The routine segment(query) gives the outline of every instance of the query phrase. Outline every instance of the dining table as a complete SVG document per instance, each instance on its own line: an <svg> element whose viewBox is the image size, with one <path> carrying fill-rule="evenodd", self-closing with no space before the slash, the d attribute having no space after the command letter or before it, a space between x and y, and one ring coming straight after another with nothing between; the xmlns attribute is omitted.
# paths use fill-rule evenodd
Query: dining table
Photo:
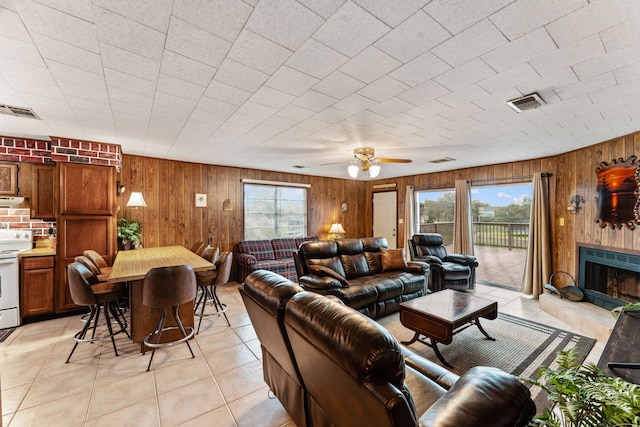
<svg viewBox="0 0 640 427"><path fill-rule="evenodd" d="M146 335L152 332L160 315L161 309L148 307L142 304L142 289L144 279L148 271L154 268L171 266L188 265L192 267L194 271L202 271L214 269L215 265L182 246L164 246L162 247L143 248L118 252L112 266L108 282L127 283L129 290L129 300L130 318L129 325L131 338L135 343L139 343L141 347L141 352L146 351L143 342ZM194 303L192 301L179 306L179 315L185 326L194 326ZM167 325L175 325L172 316L167 315ZM171 282L164 285L171 286Z"/></svg>

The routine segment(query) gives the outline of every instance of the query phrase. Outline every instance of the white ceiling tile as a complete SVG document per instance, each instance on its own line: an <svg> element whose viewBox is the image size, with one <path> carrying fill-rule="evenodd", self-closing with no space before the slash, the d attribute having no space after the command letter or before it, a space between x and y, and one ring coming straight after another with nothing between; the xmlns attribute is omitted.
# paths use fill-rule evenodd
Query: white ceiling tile
<svg viewBox="0 0 640 427"><path fill-rule="evenodd" d="M304 108L294 105L289 104L278 112L277 115L278 116L292 120L298 121L302 121L312 116L317 112Z"/></svg>
<svg viewBox="0 0 640 427"><path fill-rule="evenodd" d="M432 52L450 65L454 66L458 66L472 59L507 43L507 40L501 32L488 20L483 20L432 49Z"/></svg>
<svg viewBox="0 0 640 427"><path fill-rule="evenodd" d="M484 61L499 72L508 70L518 66L528 61L546 54L557 50L556 45L544 29L539 29L505 45L503 45L488 53L481 57Z"/></svg>
<svg viewBox="0 0 640 427"><path fill-rule="evenodd" d="M56 80L61 81L71 81L91 87L96 88L104 87L106 84L104 74L96 74L52 60L46 60L49 70Z"/></svg>
<svg viewBox="0 0 640 427"><path fill-rule="evenodd" d="M59 82L59 88L65 96L73 96L80 99L86 99L107 104L109 103L109 99L106 87L98 88L92 88L71 82Z"/></svg>
<svg viewBox="0 0 640 427"><path fill-rule="evenodd" d="M189 112L185 112L181 111L175 109L170 106L164 105L158 103L154 103L152 110L152 115L156 118L169 119L177 123L179 122L184 123L186 122L190 114Z"/></svg>
<svg viewBox="0 0 640 427"><path fill-rule="evenodd" d="M421 105L434 100L451 92L434 81L427 81L427 82L413 88L397 96L398 97L417 106Z"/></svg>
<svg viewBox="0 0 640 427"><path fill-rule="evenodd" d="M368 110L365 110L355 114L348 119L347 120L358 124L362 126L370 126L385 120L385 117L383 116Z"/></svg>
<svg viewBox="0 0 640 427"><path fill-rule="evenodd" d="M562 1L550 0L518 0L505 7L490 17L492 21L510 40L514 40L526 34L552 22L581 7L589 3L587 0L566 0Z"/></svg>
<svg viewBox="0 0 640 427"><path fill-rule="evenodd" d="M25 42L30 42L31 38L28 31L26 29L20 15L16 12L12 12L6 9L0 9L0 35Z"/></svg>
<svg viewBox="0 0 640 427"><path fill-rule="evenodd" d="M463 89L443 96L438 98L440 102L452 107L458 106L462 104L472 102L489 94L483 89L476 85L472 85Z"/></svg>
<svg viewBox="0 0 640 427"><path fill-rule="evenodd" d="M461 125L460 120L466 117L482 112L483 110L479 107L473 104L464 104L448 110L447 109L437 114L440 116L451 121L457 121L456 125L457 124Z"/></svg>
<svg viewBox="0 0 640 427"><path fill-rule="evenodd" d="M35 94L56 99L62 99L63 95L58 86L55 86L31 79L27 76L23 75L5 75L4 78L7 84L21 96L25 94Z"/></svg>
<svg viewBox="0 0 640 427"><path fill-rule="evenodd" d="M192 59L214 67L219 67L231 47L231 43L217 36L212 34L176 17L172 17L170 22L169 31L166 38L166 49L167 49Z"/></svg>
<svg viewBox="0 0 640 427"><path fill-rule="evenodd" d="M474 0L433 0L422 9L439 22L444 27L454 35L465 29L473 25L502 8L508 4L513 2L513 0L484 0L479 2Z"/></svg>
<svg viewBox="0 0 640 427"><path fill-rule="evenodd" d="M298 97L304 93L316 83L319 81L315 78L286 66L282 66L270 77L266 83L266 86Z"/></svg>
<svg viewBox="0 0 640 427"><path fill-rule="evenodd" d="M264 119L235 112L232 116L229 117L228 122L234 124L242 126L246 126L252 128L256 126L261 123Z"/></svg>
<svg viewBox="0 0 640 427"><path fill-rule="evenodd" d="M269 75L234 61L228 59L223 62L214 78L216 80L249 92L255 92L267 79Z"/></svg>
<svg viewBox="0 0 640 427"><path fill-rule="evenodd" d="M232 42L236 39L253 10L251 6L240 0L175 0L173 7L173 15L201 29L211 33L227 41Z"/></svg>
<svg viewBox="0 0 640 427"><path fill-rule="evenodd" d="M477 58L444 73L434 79L439 84L452 91L455 91L462 88L496 74L494 70L492 69L481 60Z"/></svg>
<svg viewBox="0 0 640 427"><path fill-rule="evenodd" d="M253 12L246 25L246 29L250 30L279 44L289 49L293 50L299 47L324 23L324 19L294 0L262 0L258 4Z"/></svg>
<svg viewBox="0 0 640 427"><path fill-rule="evenodd" d="M363 87L365 83L339 71L335 71L312 87L313 89L337 99L342 99Z"/></svg>
<svg viewBox="0 0 640 427"><path fill-rule="evenodd" d="M434 100L421 105L411 109L407 111L407 113L418 118L423 119L434 115L452 108L436 100Z"/></svg>
<svg viewBox="0 0 640 427"><path fill-rule="evenodd" d="M205 96L209 97L237 106L241 105L251 97L251 92L240 89L219 81L214 80L210 84L205 92Z"/></svg>
<svg viewBox="0 0 640 427"><path fill-rule="evenodd" d="M136 105L142 108L146 108L150 109L152 107L154 99L152 96L147 96L132 92L126 89L122 89L114 87L108 87L109 99L112 101L120 101Z"/></svg>
<svg viewBox="0 0 640 427"><path fill-rule="evenodd" d="M413 59L451 37L451 34L442 27L432 18L422 11L418 11L412 16L384 36L373 45L402 62L405 63Z"/></svg>
<svg viewBox="0 0 640 427"><path fill-rule="evenodd" d="M126 16L130 19L162 32L166 33L172 11L173 4L173 0L139 0L135 1L121 0L92 0L92 3L119 15Z"/></svg>
<svg viewBox="0 0 640 427"><path fill-rule="evenodd" d="M600 34L606 49L609 53L637 48L640 43L640 36L637 31L639 19L637 15L617 25L602 31ZM638 4L634 2L635 8L637 8Z"/></svg>
<svg viewBox="0 0 640 427"><path fill-rule="evenodd" d="M37 81L43 84L54 85L56 84L53 76L49 69L39 66L4 58L0 61L0 72L5 78L9 78L12 76L16 76L22 79L28 79Z"/></svg>
<svg viewBox="0 0 640 427"><path fill-rule="evenodd" d="M279 110L263 105L254 102L248 101L237 110L237 113L241 114L245 114L250 116L259 118L263 120L275 114Z"/></svg>
<svg viewBox="0 0 640 427"><path fill-rule="evenodd" d="M140 126L148 127L148 123L151 113L151 108L146 109L134 104L116 100L111 100L111 106L115 122L127 122L136 123Z"/></svg>
<svg viewBox="0 0 640 427"><path fill-rule="evenodd" d="M157 105L161 105L173 108L177 110L185 113L190 114L194 111L196 104L194 101L172 94L160 92L157 92L152 104Z"/></svg>
<svg viewBox="0 0 640 427"><path fill-rule="evenodd" d="M116 70L112 70L108 68L104 69L106 83L109 88L117 88L127 90L137 94L153 97L156 89L156 83L151 81L127 74Z"/></svg>
<svg viewBox="0 0 640 427"><path fill-rule="evenodd" d="M197 109L217 114L221 116L226 118L232 115L238 108L237 106L221 101L217 99L210 98L205 96L200 99L197 106Z"/></svg>
<svg viewBox="0 0 640 427"><path fill-rule="evenodd" d="M430 1L428 0L396 0L392 2L382 2L378 0L353 0L370 13L388 25L394 27L400 24L426 4Z"/></svg>
<svg viewBox="0 0 640 427"><path fill-rule="evenodd" d="M556 50L551 50L539 57L529 61L533 68L542 75L546 75L558 71L563 68L569 67L594 57L605 53L601 38L597 34L578 41L575 44L562 47Z"/></svg>
<svg viewBox="0 0 640 427"><path fill-rule="evenodd" d="M331 97L320 93L313 90L309 90L295 100L292 104L303 108L311 111L318 112L334 104L337 100Z"/></svg>
<svg viewBox="0 0 640 427"><path fill-rule="evenodd" d="M399 94L411 88L410 87L388 76L384 76L356 92L371 99L381 102Z"/></svg>
<svg viewBox="0 0 640 427"><path fill-rule="evenodd" d="M594 56L590 59L575 65L571 67L580 80L611 71L615 69L638 63L640 51L639 53L635 45L627 50L619 50Z"/></svg>
<svg viewBox="0 0 640 427"><path fill-rule="evenodd" d="M370 83L378 79L401 66L402 64L391 56L372 46L366 49L352 59L341 67L340 71L350 75L366 83Z"/></svg>
<svg viewBox="0 0 640 427"><path fill-rule="evenodd" d="M315 12L316 13L326 19L327 19L331 16L344 4L346 0L298 0L299 2Z"/></svg>
<svg viewBox="0 0 640 427"><path fill-rule="evenodd" d="M324 78L343 64L349 59L347 56L343 55L335 50L328 47L311 38L310 38L297 50L287 60L286 65L297 70L319 79Z"/></svg>
<svg viewBox="0 0 640 427"><path fill-rule="evenodd" d="M479 81L478 85L490 93L498 92L512 88L522 83L537 79L539 75L527 62L525 64Z"/></svg>
<svg viewBox="0 0 640 427"><path fill-rule="evenodd" d="M277 129L284 130L288 129L296 125L299 122L289 119L288 119L274 115L266 119L263 123L264 125L272 127Z"/></svg>
<svg viewBox="0 0 640 427"><path fill-rule="evenodd" d="M160 61L161 59L166 40L166 33L151 28L134 21L101 8L96 7L94 10L95 19L99 40L104 43L113 45L153 60Z"/></svg>
<svg viewBox="0 0 640 427"><path fill-rule="evenodd" d="M292 102L296 98L293 96L288 94L271 88L266 86L262 86L261 88L256 91L250 99L254 102L263 105L278 109L284 108L284 107Z"/></svg>
<svg viewBox="0 0 640 427"><path fill-rule="evenodd" d="M568 99L583 95L603 89L615 86L617 83L612 73L606 73L588 79L582 80L579 82L557 88L553 91L563 100L568 100Z"/></svg>
<svg viewBox="0 0 640 427"><path fill-rule="evenodd" d="M415 107L414 105L407 102L398 98L391 98L377 105L374 105L368 108L369 110L382 115L386 117L390 117L402 113Z"/></svg>
<svg viewBox="0 0 640 427"><path fill-rule="evenodd" d="M335 107L329 107L314 115L313 118L331 124L339 123L352 115L352 113L334 108Z"/></svg>
<svg viewBox="0 0 640 427"><path fill-rule="evenodd" d="M184 98L189 99L195 102L202 96L205 90L205 87L201 86L163 74L161 72L157 85L157 89L158 91Z"/></svg>
<svg viewBox="0 0 640 427"><path fill-rule="evenodd" d="M620 68L614 71L614 75L616 80L618 84L624 84L639 80L640 78L640 64L636 63L631 65Z"/></svg>
<svg viewBox="0 0 640 427"><path fill-rule="evenodd" d="M93 12L92 8L93 4L92 0L35 0L39 3L58 10L65 13L82 19L88 21L92 21L93 16Z"/></svg>
<svg viewBox="0 0 640 427"><path fill-rule="evenodd" d="M377 102L374 101L360 95L354 93L338 102L333 105L334 108L355 114L364 110L372 106L377 105Z"/></svg>
<svg viewBox="0 0 640 427"><path fill-rule="evenodd" d="M421 84L451 69L452 67L431 53L427 52L392 72L389 75L393 78L401 82L413 87Z"/></svg>
<svg viewBox="0 0 640 427"><path fill-rule="evenodd" d="M3 36L0 36L0 46L3 46L0 50L0 57L10 59L14 61L21 62L42 67L45 67L45 64L37 49L29 43Z"/></svg>
<svg viewBox="0 0 640 427"><path fill-rule="evenodd" d="M474 100L473 103L474 104L485 110L494 108L497 106L505 104L507 101L521 97L522 93L513 87L509 87L501 90L492 91L490 95ZM544 100L548 102L548 97L545 97Z"/></svg>
<svg viewBox="0 0 640 427"><path fill-rule="evenodd" d="M101 43L102 62L105 68L109 68L115 70L150 81L156 82L157 80L161 64L159 61L152 60L142 56L108 44ZM102 72L102 67L100 67L98 72Z"/></svg>
<svg viewBox="0 0 640 427"><path fill-rule="evenodd" d="M217 70L216 68L202 63L178 54L165 49L162 60L161 73L202 86L208 86Z"/></svg>
<svg viewBox="0 0 640 427"><path fill-rule="evenodd" d="M329 127L329 123L328 123L324 121L313 118L309 118L296 125L300 128L310 130L315 132Z"/></svg>
<svg viewBox="0 0 640 427"><path fill-rule="evenodd" d="M389 31L389 27L367 12L352 2L347 2L313 34L313 38L350 57L354 56Z"/></svg>
<svg viewBox="0 0 640 427"><path fill-rule="evenodd" d="M229 58L255 69L270 74L276 71L288 58L293 52L265 38L250 31L243 31L233 45L228 54Z"/></svg>
<svg viewBox="0 0 640 427"><path fill-rule="evenodd" d="M519 84L516 88L523 94L527 94L535 92L541 92L548 89L552 89L578 81L576 75L571 68L565 68L557 72Z"/></svg>

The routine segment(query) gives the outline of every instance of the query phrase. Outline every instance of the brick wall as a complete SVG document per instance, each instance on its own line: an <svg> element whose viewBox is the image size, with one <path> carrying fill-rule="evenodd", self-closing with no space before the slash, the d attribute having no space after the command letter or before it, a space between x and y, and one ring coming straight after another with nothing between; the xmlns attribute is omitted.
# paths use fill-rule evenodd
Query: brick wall
<svg viewBox="0 0 640 427"><path fill-rule="evenodd" d="M0 228L5 229L29 229L33 230L34 241L36 240L49 237L48 231L51 226L56 233L56 226L55 222L49 222L37 219L30 219L30 209L26 208L0 208Z"/></svg>

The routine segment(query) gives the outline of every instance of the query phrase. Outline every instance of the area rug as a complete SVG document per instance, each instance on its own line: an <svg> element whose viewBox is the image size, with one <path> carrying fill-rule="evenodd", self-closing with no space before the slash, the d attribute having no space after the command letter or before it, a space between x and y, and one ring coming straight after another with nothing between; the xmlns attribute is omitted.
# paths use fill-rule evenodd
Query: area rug
<svg viewBox="0 0 640 427"><path fill-rule="evenodd" d="M495 341L488 340L476 326L472 326L455 335L451 344L447 345L439 344L438 347L444 358L453 365L452 371L459 375L474 366L493 366L517 376L537 379L538 368L542 366L553 366L558 351L575 347L579 355L584 359L595 343L593 339L499 312L498 318L494 320L480 319L484 329L497 340ZM377 320L384 326L400 341L409 341L415 333L401 325L399 319L399 313L395 313ZM544 406L549 406L546 392L538 387L527 383L539 413ZM408 347L415 352L441 365L432 348L416 341Z"/></svg>
<svg viewBox="0 0 640 427"><path fill-rule="evenodd" d="M0 343L1 343L16 329L15 327L13 328L0 329Z"/></svg>

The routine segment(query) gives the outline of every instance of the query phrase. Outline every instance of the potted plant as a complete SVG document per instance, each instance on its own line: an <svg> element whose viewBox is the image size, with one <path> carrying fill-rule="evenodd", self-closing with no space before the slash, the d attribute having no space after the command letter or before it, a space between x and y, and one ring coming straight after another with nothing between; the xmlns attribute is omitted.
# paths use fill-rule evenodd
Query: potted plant
<svg viewBox="0 0 640 427"><path fill-rule="evenodd" d="M640 386L610 375L599 369L592 363L580 365L580 359L575 348L563 351L559 351L556 360L558 368L541 367L538 373L538 381L523 377L521 380L539 386L549 394L548 399L556 406L552 408L544 408L542 414L535 418L529 425L536 426L567 427L592 427L635 426L640 425Z"/></svg>
<svg viewBox="0 0 640 427"><path fill-rule="evenodd" d="M126 217L122 217L117 220L117 233L119 249L122 250L127 250L132 249L139 245L141 241L141 226L139 221L135 220L130 220Z"/></svg>

